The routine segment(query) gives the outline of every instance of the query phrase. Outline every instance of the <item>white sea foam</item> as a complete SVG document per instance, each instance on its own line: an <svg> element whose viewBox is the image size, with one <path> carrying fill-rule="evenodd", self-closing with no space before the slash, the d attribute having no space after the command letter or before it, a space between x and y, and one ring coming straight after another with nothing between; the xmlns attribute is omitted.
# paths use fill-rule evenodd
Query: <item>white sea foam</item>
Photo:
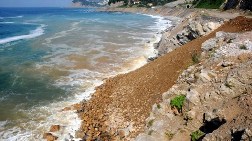
<svg viewBox="0 0 252 141"><path fill-rule="evenodd" d="M93 87L93 84L94 82L97 83L97 81L100 81L99 78L104 78L104 74L98 72L92 71L85 69L81 69L77 70L69 70L70 74L67 76L65 76L56 81L55 85L60 86L66 86L78 87L86 85L87 86Z"/></svg>
<svg viewBox="0 0 252 141"><path fill-rule="evenodd" d="M34 38L40 36L44 34L44 29L45 25L42 25L40 26L34 30L30 31L30 34L17 36L10 37L2 39L0 39L0 44L4 44L6 43L15 41L20 40L29 39Z"/></svg>
<svg viewBox="0 0 252 141"><path fill-rule="evenodd" d="M149 47L145 49L150 51L145 51L149 53L145 54L149 57L155 57L157 55L158 51L154 48L154 44L159 42L161 39L162 35L162 31L163 31L167 28L171 26L171 21L164 18L165 17L150 15L144 14L142 15L146 15L156 19L156 24L150 27L147 27L155 32L153 34L154 36L150 41L149 43L145 43L147 44L145 45Z"/></svg>
<svg viewBox="0 0 252 141"><path fill-rule="evenodd" d="M2 128L9 122L7 121L0 121L0 131L4 129Z"/></svg>
<svg viewBox="0 0 252 141"><path fill-rule="evenodd" d="M0 102L5 101L7 99L8 95L0 97Z"/></svg>
<svg viewBox="0 0 252 141"><path fill-rule="evenodd" d="M0 22L0 24L12 24L16 22L14 22Z"/></svg>
<svg viewBox="0 0 252 141"><path fill-rule="evenodd" d="M21 15L19 16L7 17L0 17L0 19L8 19L19 18L23 18L23 16Z"/></svg>
<svg viewBox="0 0 252 141"><path fill-rule="evenodd" d="M168 26L167 21L160 17L153 17L157 20L156 25L147 28L152 30L155 35L151 38L142 38L135 36L135 38L138 38L141 43L132 43L135 45L139 46L139 48L135 47L130 47L123 49L117 49L121 52L126 52L125 55L121 56L123 59L128 60L131 65L124 68L120 71L111 71L106 74L101 73L84 69L72 70L67 70L70 74L67 76L63 76L54 83L60 87L67 85L77 88L70 98L63 101L55 102L45 106L40 106L31 108L31 109L22 111L21 109L18 111L24 112L32 119L24 122L18 127L9 129L4 131L4 133L0 131L0 140L7 140L14 141L18 140L22 141L33 140L41 140L43 133L49 130L50 125L58 124L64 127L57 133L52 133L59 137L58 141L59 140L80 140L75 138L75 131L79 129L81 122L77 115L74 111L66 111L62 112L61 109L63 108L79 102L84 99L88 100L90 98L91 94L95 92L95 87L102 84L102 79L111 76L115 75L119 73L125 73L131 71L140 67L146 64L146 59L152 55L155 55L153 44L158 42L161 38L160 32ZM70 33L70 32L78 30L78 22L72 24L70 29L67 31L63 31L56 34L51 37L46 39L47 44L49 44L52 50L53 54L50 56L46 56L47 61L42 64L37 64L38 69L42 66L53 66L58 65L71 66L71 62L65 58L67 55L75 53L83 53L81 48L75 48L71 46L64 44L52 44L52 40L63 37ZM100 54L95 55L96 57L100 55L109 54L111 53L107 52L102 52L104 48L99 48ZM118 45L117 43L107 42L108 44ZM141 47L144 43L144 52ZM146 43L146 39L150 41L150 43ZM116 63L112 65L123 65ZM128 52L132 56L127 56ZM6 125L6 123L3 123L2 126ZM1 130L1 122L0 124L0 128ZM155 34L158 32L160 34Z"/></svg>
<svg viewBox="0 0 252 141"><path fill-rule="evenodd" d="M45 106L41 106L33 107L27 110L19 109L17 105L17 110L21 113L25 113L28 118L23 121L19 121L19 125L13 128L4 127L10 122L6 121L0 122L0 140L17 141L28 141L41 140L44 132L49 131L50 126L57 124L61 125L60 131L52 134L58 136L58 140L69 140L78 141L81 139L75 137L75 133L79 128L81 124L81 121L75 111L62 111L63 108L79 102L84 99L89 100L91 93L95 93L95 87L102 84L101 79L96 81L92 81L92 85L88 86L88 88L83 92L75 93L74 96L69 99L66 99L63 101L54 102Z"/></svg>
<svg viewBox="0 0 252 141"><path fill-rule="evenodd" d="M81 30L81 28L77 26L82 22L84 21L79 21L77 22L73 22L70 27L70 29L58 32L59 33L55 33L55 35L51 37L45 39L46 43L46 44L50 44L53 40L64 37L70 33L70 32L78 30Z"/></svg>
<svg viewBox="0 0 252 141"><path fill-rule="evenodd" d="M128 44L123 44L111 42L107 42L103 41L101 43L105 44L109 44L119 46L124 46Z"/></svg>

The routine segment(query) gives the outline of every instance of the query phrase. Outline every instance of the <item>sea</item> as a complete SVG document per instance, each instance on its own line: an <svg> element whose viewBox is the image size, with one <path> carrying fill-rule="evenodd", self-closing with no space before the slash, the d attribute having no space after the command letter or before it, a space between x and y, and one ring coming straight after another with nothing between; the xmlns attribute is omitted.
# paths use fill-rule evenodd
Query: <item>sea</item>
<svg viewBox="0 0 252 141"><path fill-rule="evenodd" d="M57 140L78 140L75 136L75 132L80 127L81 121L78 117L75 111L61 111L66 107L70 106L83 100L88 100L94 92L94 88L102 84L104 79L134 70L142 66L147 63L147 58L157 55L153 45L160 40L162 31L169 26L171 26L170 21L161 17L148 15L116 12L99 12L93 8L0 8L0 141L33 141L42 140L43 134L49 131L51 125L61 125L60 131L54 134L60 138Z"/></svg>

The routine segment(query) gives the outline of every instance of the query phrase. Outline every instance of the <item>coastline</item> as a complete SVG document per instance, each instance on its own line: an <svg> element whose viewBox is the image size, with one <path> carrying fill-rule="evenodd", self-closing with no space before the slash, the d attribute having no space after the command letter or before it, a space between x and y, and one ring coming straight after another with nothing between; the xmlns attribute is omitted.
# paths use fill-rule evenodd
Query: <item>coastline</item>
<svg viewBox="0 0 252 141"><path fill-rule="evenodd" d="M147 103L145 101L142 106L138 105L135 107L128 108L131 106L126 103L126 107L119 101L123 102L123 100L113 100L117 97L107 94L112 91L116 91L116 95L117 93L120 98L120 94L118 92L118 87L113 90L114 85L118 85L122 79L126 79L126 83L134 81L127 81L128 75L132 74L140 69L145 68L149 63L135 70L106 79L104 83L96 88L96 90L91 99L79 104L77 110L79 116L82 120L82 125L79 131L75 132L77 137L83 137L87 140L91 140L95 138L100 138L106 140L116 140L124 138L128 135L128 138L135 137L138 133L143 131L144 125L145 120L149 114L151 106L155 103L160 102L161 98L161 93L167 91L174 83L178 75L178 71L176 71L176 75L169 76L172 78L173 82L169 83L168 87L162 88L160 92L157 92L160 90L151 90L147 88L144 88L144 91L148 93L159 93L157 94L151 94L151 101L149 101L149 95L146 99ZM131 11L119 9L112 9L100 10L98 11L121 12L130 12L134 13L151 15L156 16L160 16L171 21L172 26L164 30L169 31L173 31L176 25L183 26L179 24L182 19L193 13L187 11L187 9L176 13L176 9L172 9L172 12L168 16L155 11L148 12L143 9L143 11ZM136 115L141 115L141 118L130 119L130 115ZM119 91L123 87L129 84L121 83L119 87ZM140 130L133 129L135 125L140 126ZM107 132L108 126L106 125L110 125L110 132ZM123 124L118 128L117 122ZM158 43L159 44L164 34L163 31L160 40ZM141 107L140 114L137 107ZM139 87L145 87L146 81L143 85ZM128 109L122 111L120 108L124 109L124 107ZM189 62L183 62L183 65L187 64ZM133 99L137 101L135 103L139 102L139 99ZM131 111L131 109L134 109L138 112ZM111 112L115 113L110 114L106 114ZM142 91L139 96L141 98ZM145 78L140 78L141 81ZM152 78L154 74L152 71ZM130 111L131 114L126 113ZM191 15L187 20L192 17ZM114 112L115 111L120 111L118 112ZM110 117L110 121L108 120ZM113 121L113 123L110 122Z"/></svg>
<svg viewBox="0 0 252 141"><path fill-rule="evenodd" d="M203 42L208 39L215 36L215 32L222 30L233 32L232 29L226 29L221 27L206 36L201 37L195 41L190 42L185 45L175 49L169 53L164 55L153 61L137 69L127 73L118 75L114 77L106 79L102 85L95 88L96 92L93 94L91 99L79 104L75 109L81 118L82 120L82 125L79 131L76 132L76 136L88 140L96 139L109 140L128 140L136 137L139 133L144 131L146 118L148 117L153 104L161 102L162 96L161 94L165 92L174 85L181 72L186 69L191 62L191 58L192 54L201 52L200 47ZM191 11L191 13L186 10L169 14L164 14L160 16L168 16L175 15L174 17L184 18L181 22L180 27L174 27L170 29L171 33L169 34L175 34L187 23L186 18L188 15L193 13L196 15L198 11ZM146 12L143 8L139 11L133 11L134 13L149 14L155 15L162 12L153 10ZM121 9L109 10L108 9L104 11L109 11L132 12ZM174 18L174 24L178 18ZM187 20L191 19L190 15ZM194 46L193 50L190 46ZM140 13L145 12L147 13Z"/></svg>
<svg viewBox="0 0 252 141"><path fill-rule="evenodd" d="M53 139L53 140L60 139L70 139L77 140L82 139L78 136L73 138L73 134L74 135L76 131L80 126L79 122L84 120L83 119L75 117L75 115L78 117L79 113L83 112L83 103L86 103L93 95L98 87L99 87L105 83L106 79L112 78L118 75L125 74L135 70L143 66L147 63L148 63L148 58L153 57L157 55L156 50L153 45L158 43L161 39L162 33L167 27L171 27L170 24L170 20L157 15L140 14L142 15L149 16L153 18L156 22L156 26L155 24L154 27L157 31L151 35L153 35L152 39L148 40L143 47L143 48L146 52L144 56L143 56L139 59L131 61L131 65L126 64L126 68L116 74L117 75L107 76L109 77L102 80L100 80L104 82L101 82L97 83L97 85L91 88L84 92L85 98L83 98L77 103L70 106L64 108L60 110L60 115L67 114L71 114L76 119L67 119L69 120L73 120L75 121L71 121L71 126L70 130L67 130L67 132L62 133L63 130L66 130L66 127L59 124L54 124L50 126L50 130L47 131L50 131L43 134L43 138L48 140ZM157 26L161 24L161 27ZM56 131L53 130L56 128ZM79 134L78 131L77 134Z"/></svg>
<svg viewBox="0 0 252 141"><path fill-rule="evenodd" d="M172 86L173 86L181 71L185 69L188 65L188 60L184 61L184 59L180 60L180 65L176 66L177 60L172 60L177 56L181 56L176 53L170 55L168 60L171 64L162 68L159 76L155 76L156 72L155 68L161 66L155 60L145 65L140 68L125 74L120 74L114 77L108 79L101 85L97 87L95 92L90 100L80 104L79 112L79 116L82 120L82 125L79 131L76 132L77 137L83 137L87 140L91 140L97 138L104 140L117 140L124 139L128 140L137 136L141 131L142 133L145 126L145 120L149 115L152 105L161 101L162 93L168 90ZM111 11L130 12L153 15L158 15L164 17L169 15L169 20L172 16L173 22L179 26L169 30L171 31L178 30L173 33L179 32L192 16L187 16L195 12L190 13L187 9L181 9L181 11L177 11L177 9L171 9L169 14L159 14L162 13L152 9L149 11L144 11L147 9L136 9L133 11L129 11L126 9L119 9L111 10L106 9L105 11ZM166 67L175 67L175 69L171 69L171 72L166 72ZM157 85L161 82L167 85ZM184 23L179 25L181 19ZM151 73L147 71L151 69ZM162 77L167 75L169 77ZM165 61L164 57L161 57Z"/></svg>

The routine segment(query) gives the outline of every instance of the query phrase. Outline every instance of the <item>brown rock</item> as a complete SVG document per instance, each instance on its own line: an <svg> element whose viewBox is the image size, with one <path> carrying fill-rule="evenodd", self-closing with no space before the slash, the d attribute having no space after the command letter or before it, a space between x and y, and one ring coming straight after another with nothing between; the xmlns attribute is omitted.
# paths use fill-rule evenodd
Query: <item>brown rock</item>
<svg viewBox="0 0 252 141"><path fill-rule="evenodd" d="M43 138L44 139L46 139L48 141L54 141L58 139L59 138L55 136L50 133L44 133Z"/></svg>
<svg viewBox="0 0 252 141"><path fill-rule="evenodd" d="M61 111L65 111L74 110L78 110L78 111L82 110L82 105L78 103L73 105L72 105L68 107L63 108Z"/></svg>
<svg viewBox="0 0 252 141"><path fill-rule="evenodd" d="M243 53L244 54L239 55L238 58L241 62L247 61L248 60L252 58L251 54L247 54Z"/></svg>
<svg viewBox="0 0 252 141"><path fill-rule="evenodd" d="M118 133L120 138L121 138L121 139L125 137L125 132L122 130L121 129Z"/></svg>
<svg viewBox="0 0 252 141"><path fill-rule="evenodd" d="M44 133L43 135L43 139L46 139L47 136L52 135L51 133Z"/></svg>
<svg viewBox="0 0 252 141"><path fill-rule="evenodd" d="M62 111L67 111L71 110L71 107L66 107L61 110Z"/></svg>
<svg viewBox="0 0 252 141"><path fill-rule="evenodd" d="M77 104L72 105L72 106L74 110L78 110L82 109L81 103L80 105L79 103Z"/></svg>
<svg viewBox="0 0 252 141"><path fill-rule="evenodd" d="M50 132L56 132L60 130L60 125L52 125L50 128Z"/></svg>

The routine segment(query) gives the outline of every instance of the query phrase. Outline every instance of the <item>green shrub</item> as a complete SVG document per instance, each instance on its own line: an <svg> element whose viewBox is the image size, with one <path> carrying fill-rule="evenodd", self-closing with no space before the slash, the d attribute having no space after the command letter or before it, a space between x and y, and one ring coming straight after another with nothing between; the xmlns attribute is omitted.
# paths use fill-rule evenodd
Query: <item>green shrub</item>
<svg viewBox="0 0 252 141"><path fill-rule="evenodd" d="M219 7L223 4L225 0L201 0L196 6L196 8L200 8L213 9L219 9ZM196 5L197 2L198 1L194 2Z"/></svg>
<svg viewBox="0 0 252 141"><path fill-rule="evenodd" d="M159 104L157 104L157 108L160 109L161 107L161 105Z"/></svg>
<svg viewBox="0 0 252 141"><path fill-rule="evenodd" d="M115 4L117 2L123 1L124 2L123 6L126 7L128 4L128 0L109 0L108 3L109 6L111 3Z"/></svg>
<svg viewBox="0 0 252 141"><path fill-rule="evenodd" d="M196 64L200 62L200 55L196 53L194 53L191 55L193 63Z"/></svg>
<svg viewBox="0 0 252 141"><path fill-rule="evenodd" d="M182 107L185 99L185 95L181 95L179 96L178 96L172 99L170 103L171 106L176 108L181 114L182 110Z"/></svg>
<svg viewBox="0 0 252 141"><path fill-rule="evenodd" d="M198 141L201 137L205 135L205 133L199 130L192 132L190 136L191 136L191 141Z"/></svg>
<svg viewBox="0 0 252 141"><path fill-rule="evenodd" d="M147 127L151 127L153 124L154 123L154 119L153 119L149 121Z"/></svg>
<svg viewBox="0 0 252 141"><path fill-rule="evenodd" d="M243 50L247 50L247 47L245 45L241 45L239 48Z"/></svg>
<svg viewBox="0 0 252 141"><path fill-rule="evenodd" d="M153 131L154 130L150 130L148 133L148 135L151 135Z"/></svg>

